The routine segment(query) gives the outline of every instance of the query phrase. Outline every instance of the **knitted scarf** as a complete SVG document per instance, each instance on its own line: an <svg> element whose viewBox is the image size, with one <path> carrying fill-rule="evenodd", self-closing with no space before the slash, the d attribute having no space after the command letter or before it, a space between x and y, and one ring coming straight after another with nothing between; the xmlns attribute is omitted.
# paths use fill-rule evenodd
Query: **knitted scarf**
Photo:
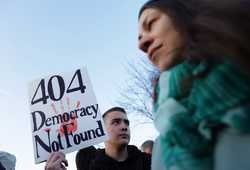
<svg viewBox="0 0 250 170"><path fill-rule="evenodd" d="M156 87L156 100L154 106L154 123L160 134L161 152L165 165L167 169L182 170L213 170L213 151L216 140L215 130L224 127L232 128L241 133L250 133L250 77L242 72L239 68L230 62L226 62L214 65L208 73L204 76L197 76L208 68L206 63L193 64L185 62L178 65L171 70L162 73Z"/></svg>

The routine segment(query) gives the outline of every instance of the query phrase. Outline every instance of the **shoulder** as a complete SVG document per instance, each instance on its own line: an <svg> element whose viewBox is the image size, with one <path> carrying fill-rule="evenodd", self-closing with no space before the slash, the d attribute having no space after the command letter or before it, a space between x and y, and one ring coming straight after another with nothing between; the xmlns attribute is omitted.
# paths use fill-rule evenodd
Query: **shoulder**
<svg viewBox="0 0 250 170"><path fill-rule="evenodd" d="M138 168L136 169L150 170L151 164L151 155L140 151L137 147L132 145L128 145L128 154L129 158L128 159L133 162L134 162L136 167Z"/></svg>
<svg viewBox="0 0 250 170"><path fill-rule="evenodd" d="M81 149L77 152L75 160L76 164L78 170L89 170L90 165L93 159L95 159L97 151L98 151L95 147L91 146L86 148Z"/></svg>
<svg viewBox="0 0 250 170"><path fill-rule="evenodd" d="M76 159L81 159L81 157L84 157L88 155L94 155L96 153L97 149L94 148L96 147L91 146L90 147L84 148L79 150L76 155Z"/></svg>

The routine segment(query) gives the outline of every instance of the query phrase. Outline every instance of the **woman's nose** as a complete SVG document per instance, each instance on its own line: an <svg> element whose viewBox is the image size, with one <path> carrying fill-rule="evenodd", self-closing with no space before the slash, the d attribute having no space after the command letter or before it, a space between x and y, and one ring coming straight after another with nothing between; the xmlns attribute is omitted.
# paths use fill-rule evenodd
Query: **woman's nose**
<svg viewBox="0 0 250 170"><path fill-rule="evenodd" d="M139 50L140 48L143 52L147 53L150 46L153 42L153 38L149 37L151 36L145 35L140 35L138 38L139 43L138 44Z"/></svg>

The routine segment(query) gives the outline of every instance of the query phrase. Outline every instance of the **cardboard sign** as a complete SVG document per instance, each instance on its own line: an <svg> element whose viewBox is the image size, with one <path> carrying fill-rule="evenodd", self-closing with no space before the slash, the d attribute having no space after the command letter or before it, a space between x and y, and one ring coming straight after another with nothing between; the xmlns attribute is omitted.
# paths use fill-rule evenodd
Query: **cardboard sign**
<svg viewBox="0 0 250 170"><path fill-rule="evenodd" d="M31 82L29 86L29 100L31 113L30 113L32 133L32 137L34 150L35 163L39 163L46 160L51 152L60 151L67 153L77 150L81 148L100 143L106 140L107 138L106 132L103 123L102 117L99 112L99 108L92 87L86 68L82 69L79 69L71 73L51 75Z"/></svg>

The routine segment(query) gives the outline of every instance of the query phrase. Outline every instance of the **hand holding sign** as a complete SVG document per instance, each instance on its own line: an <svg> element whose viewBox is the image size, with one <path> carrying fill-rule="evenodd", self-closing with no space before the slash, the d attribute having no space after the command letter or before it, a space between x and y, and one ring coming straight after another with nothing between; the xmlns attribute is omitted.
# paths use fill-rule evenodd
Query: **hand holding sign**
<svg viewBox="0 0 250 170"><path fill-rule="evenodd" d="M47 159L50 153L61 151L64 153L72 152L81 148L96 144L102 142L107 138L105 130L103 126L103 121L99 112L98 106L86 69L79 69L72 73L58 74L50 76L34 81L30 84L29 95L31 114L30 113L35 158L35 162L38 163Z"/></svg>
<svg viewBox="0 0 250 170"><path fill-rule="evenodd" d="M61 152L55 152L51 154L46 163L45 170L66 170L66 168L68 165L68 163L66 159L65 158L65 154Z"/></svg>

